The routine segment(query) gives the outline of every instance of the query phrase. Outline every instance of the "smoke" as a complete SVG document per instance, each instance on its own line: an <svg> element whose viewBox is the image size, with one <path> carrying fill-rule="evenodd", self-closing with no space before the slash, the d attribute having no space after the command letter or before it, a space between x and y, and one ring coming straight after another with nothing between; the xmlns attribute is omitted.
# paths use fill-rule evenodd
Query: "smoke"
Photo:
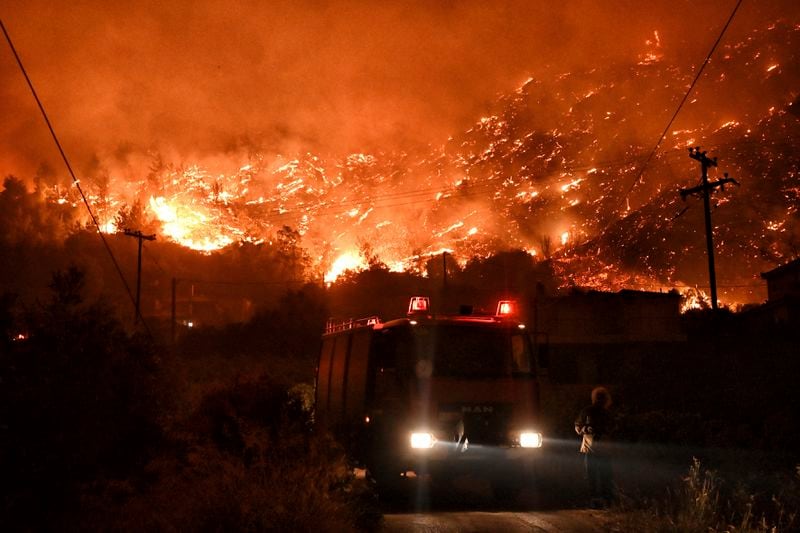
<svg viewBox="0 0 800 533"><path fill-rule="evenodd" d="M533 75L542 79L572 70L585 70L635 57L657 28L669 53L697 63L730 9L716 1L596 3L586 0L564 3L517 1L491 2L428 2L424 0L368 3L357 1L242 2L231 5L214 2L171 3L153 2L124 3L92 1L62 3L11 0L2 10L3 19L69 154L82 171L96 158L115 168L129 166L139 155L156 150L178 159L201 158L244 151L342 153L377 150L403 150L430 143L439 144L476 119L497 94ZM43 164L60 169L57 154L8 49L4 46L0 58L2 128L0 132L0 163L3 171L30 179ZM740 17L772 16L797 5L788 1L744 9Z"/></svg>

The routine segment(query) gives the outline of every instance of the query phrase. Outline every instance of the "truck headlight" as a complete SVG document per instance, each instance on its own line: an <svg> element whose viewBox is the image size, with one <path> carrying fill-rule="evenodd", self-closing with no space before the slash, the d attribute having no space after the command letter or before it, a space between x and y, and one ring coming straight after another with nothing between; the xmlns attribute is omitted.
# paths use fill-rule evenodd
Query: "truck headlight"
<svg viewBox="0 0 800 533"><path fill-rule="evenodd" d="M427 448L432 448L436 441L434 435L428 432L414 432L411 434L410 441L411 447L416 449Z"/></svg>
<svg viewBox="0 0 800 533"><path fill-rule="evenodd" d="M542 446L542 442L543 438L541 433L530 431L522 431L519 436L519 443L521 447L526 448L538 448Z"/></svg>

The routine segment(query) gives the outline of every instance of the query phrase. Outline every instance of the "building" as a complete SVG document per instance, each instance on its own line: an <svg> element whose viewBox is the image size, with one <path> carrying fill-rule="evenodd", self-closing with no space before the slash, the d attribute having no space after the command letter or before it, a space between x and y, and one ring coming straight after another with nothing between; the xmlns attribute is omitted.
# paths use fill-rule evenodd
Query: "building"
<svg viewBox="0 0 800 533"><path fill-rule="evenodd" d="M800 325L800 259L796 259L767 272L762 273L761 277L766 280L768 297L767 302L750 313L750 321L755 323L760 329L789 328Z"/></svg>
<svg viewBox="0 0 800 533"><path fill-rule="evenodd" d="M584 291L576 290L566 296L540 297L534 301L534 321L536 331L545 334L552 344L601 344L631 342L672 342L685 340L680 323L680 295L677 291L663 292L653 292L630 290L622 290L618 292Z"/></svg>
<svg viewBox="0 0 800 533"><path fill-rule="evenodd" d="M548 361L550 378L557 383L616 383L623 379L625 373L635 373L635 369L648 364L648 359L661 357L674 352L677 346L685 344L686 336L681 327L680 310L680 294L675 291L657 292L622 290L618 292L584 291L576 290L566 296L538 296L533 303L533 323L537 352Z"/></svg>
<svg viewBox="0 0 800 533"><path fill-rule="evenodd" d="M767 281L768 301L771 302L790 297L800 298L800 258L798 258L767 272L761 273L761 277Z"/></svg>

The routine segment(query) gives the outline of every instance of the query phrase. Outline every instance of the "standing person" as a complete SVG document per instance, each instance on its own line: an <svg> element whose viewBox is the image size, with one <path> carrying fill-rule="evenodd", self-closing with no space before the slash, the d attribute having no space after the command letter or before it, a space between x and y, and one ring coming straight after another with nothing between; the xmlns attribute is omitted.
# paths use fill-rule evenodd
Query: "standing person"
<svg viewBox="0 0 800 533"><path fill-rule="evenodd" d="M612 429L612 417L609 410L611 403L611 397L607 389L603 387L596 387L591 394L592 403L581 410L575 422L575 432L582 436L580 451L584 456L586 475L588 482L591 501L590 506L594 508L601 508L610 504L613 498L611 458L608 443L608 439Z"/></svg>

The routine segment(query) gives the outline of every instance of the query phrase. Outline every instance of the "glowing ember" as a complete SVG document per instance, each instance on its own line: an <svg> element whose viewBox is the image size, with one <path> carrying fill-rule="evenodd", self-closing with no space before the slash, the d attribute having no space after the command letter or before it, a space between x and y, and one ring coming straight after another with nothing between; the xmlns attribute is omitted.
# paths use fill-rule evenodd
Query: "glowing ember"
<svg viewBox="0 0 800 533"><path fill-rule="evenodd" d="M569 192L567 191L578 189L580 184L580 183L584 180L579 178L572 181L561 186L561 190L564 192Z"/></svg>

